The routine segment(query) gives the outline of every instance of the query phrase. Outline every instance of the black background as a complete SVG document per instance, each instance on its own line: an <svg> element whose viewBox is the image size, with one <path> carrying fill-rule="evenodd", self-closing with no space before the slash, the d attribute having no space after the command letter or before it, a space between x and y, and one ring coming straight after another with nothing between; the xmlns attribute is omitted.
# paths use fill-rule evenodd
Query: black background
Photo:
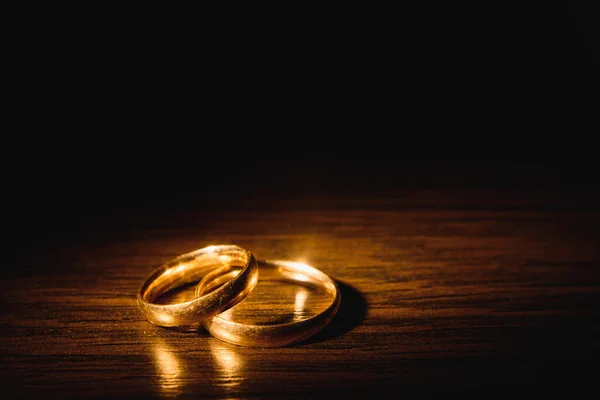
<svg viewBox="0 0 600 400"><path fill-rule="evenodd" d="M175 28L140 18L134 22L114 16L114 25L81 18L62 23L47 20L35 29L20 29L11 64L17 85L7 111L13 122L3 141L3 176L2 217L10 253L18 257L43 246L103 229L125 229L117 223L125 216L138 213L156 219L176 209L249 209L267 207L266 199L278 198L313 207L333 196L394 196L410 188L516 188L552 190L563 198L565 207L596 207L597 192L597 114L598 29L596 8L582 2L569 1L553 5L422 5L384 10L354 8L281 10L267 23L232 15L239 25L219 14L211 25L174 24Z"/></svg>

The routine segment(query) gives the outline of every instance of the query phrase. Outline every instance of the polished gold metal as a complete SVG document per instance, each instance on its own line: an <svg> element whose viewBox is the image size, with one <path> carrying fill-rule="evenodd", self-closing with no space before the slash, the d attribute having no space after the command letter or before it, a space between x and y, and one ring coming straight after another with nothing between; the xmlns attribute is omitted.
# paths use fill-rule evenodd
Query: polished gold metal
<svg viewBox="0 0 600 400"><path fill-rule="evenodd" d="M151 274L139 290L137 297L138 306L146 318L153 324L166 327L182 327L196 325L201 321L221 313L234 306L244 299L256 285L258 280L258 268L257 263L252 253L238 246L232 245L216 245L206 247L180 256L160 267ZM241 272L213 292L182 303L164 305L155 303L156 299L163 294L175 288L188 284L197 282L211 271L222 267L242 267Z"/></svg>
<svg viewBox="0 0 600 400"><path fill-rule="evenodd" d="M279 324L257 325L243 324L226 319L219 315L201 322L204 326L213 336L226 342L241 346L262 347L282 347L305 340L316 333L328 324L338 311L341 300L341 295L337 285L329 276L315 268L306 264L297 262L277 260L258 261L261 280L269 279L286 281L324 291L331 296L332 301L323 311L311 317L302 320ZM234 268L225 266L217 269L206 275L198 285L196 291L196 296L201 297L214 290L240 272Z"/></svg>

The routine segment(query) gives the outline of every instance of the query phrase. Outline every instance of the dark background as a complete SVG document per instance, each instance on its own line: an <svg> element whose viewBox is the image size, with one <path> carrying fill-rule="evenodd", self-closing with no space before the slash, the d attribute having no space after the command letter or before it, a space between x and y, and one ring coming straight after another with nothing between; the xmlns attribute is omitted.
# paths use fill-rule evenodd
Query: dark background
<svg viewBox="0 0 600 400"><path fill-rule="evenodd" d="M116 17L111 25L92 19L51 20L31 13L29 23L34 29L19 29L12 59L16 86L8 112L14 122L3 140L3 181L2 214L10 253L21 255L55 240L80 237L102 229L126 229L120 223L127 214L148 215L149 221L176 209L247 208L267 207L274 198L314 208L334 197L395 196L410 188L516 187L558 193L569 207L594 207L597 199L597 151L593 138L598 129L595 104L599 57L597 10L587 2L568 1L549 6L445 5L409 6L386 10L352 8L284 11L268 24L246 22L226 30L222 14L200 28L182 23L165 35L166 26L139 19L134 25ZM229 22L243 18L234 11Z"/></svg>

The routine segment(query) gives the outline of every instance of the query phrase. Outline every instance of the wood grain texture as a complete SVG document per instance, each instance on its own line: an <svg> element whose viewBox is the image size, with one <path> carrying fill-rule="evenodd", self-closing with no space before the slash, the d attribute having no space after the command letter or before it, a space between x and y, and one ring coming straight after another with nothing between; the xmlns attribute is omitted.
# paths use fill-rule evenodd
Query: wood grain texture
<svg viewBox="0 0 600 400"><path fill-rule="evenodd" d="M120 219L93 221L76 235L55 239L34 255L22 254L13 271L2 279L2 385L12 398L42 397L63 398L284 398L387 397L419 396L458 391L480 395L521 393L525 389L572 392L587 386L594 373L586 364L598 356L600 327L597 297L600 287L599 212L575 209L542 194L460 190L452 191L424 191L391 198L355 197L279 203L271 198L255 209L186 208L149 217L133 213ZM339 283L343 293L340 313L328 327L307 342L287 348L273 349L244 348L226 344L203 333L181 333L148 324L136 307L135 292L152 269L176 256L209 244L232 243L248 248L259 258L302 260L324 271ZM257 303L246 311L263 319L265 309ZM277 312L277 300L270 296L267 306Z"/></svg>

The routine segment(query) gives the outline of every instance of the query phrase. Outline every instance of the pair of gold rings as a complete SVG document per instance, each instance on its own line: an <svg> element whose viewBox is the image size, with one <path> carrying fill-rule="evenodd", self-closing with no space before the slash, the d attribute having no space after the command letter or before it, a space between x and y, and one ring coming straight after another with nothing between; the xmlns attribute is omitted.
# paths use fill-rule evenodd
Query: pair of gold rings
<svg viewBox="0 0 600 400"><path fill-rule="evenodd" d="M139 290L137 297L137 303L144 316L153 324L164 327L194 327L200 324L213 336L226 342L242 346L273 347L285 346L305 340L326 326L337 313L341 299L340 291L334 280L316 268L303 263L279 260L257 260L250 251L235 245L216 245L206 247L180 256L160 267L151 274ZM244 300L258 283L260 270L260 279L285 281L323 291L333 299L324 310L308 318L291 322L263 325L254 325L235 322L219 315ZM155 301L162 295L176 288L197 282L194 300L173 304L160 304Z"/></svg>

